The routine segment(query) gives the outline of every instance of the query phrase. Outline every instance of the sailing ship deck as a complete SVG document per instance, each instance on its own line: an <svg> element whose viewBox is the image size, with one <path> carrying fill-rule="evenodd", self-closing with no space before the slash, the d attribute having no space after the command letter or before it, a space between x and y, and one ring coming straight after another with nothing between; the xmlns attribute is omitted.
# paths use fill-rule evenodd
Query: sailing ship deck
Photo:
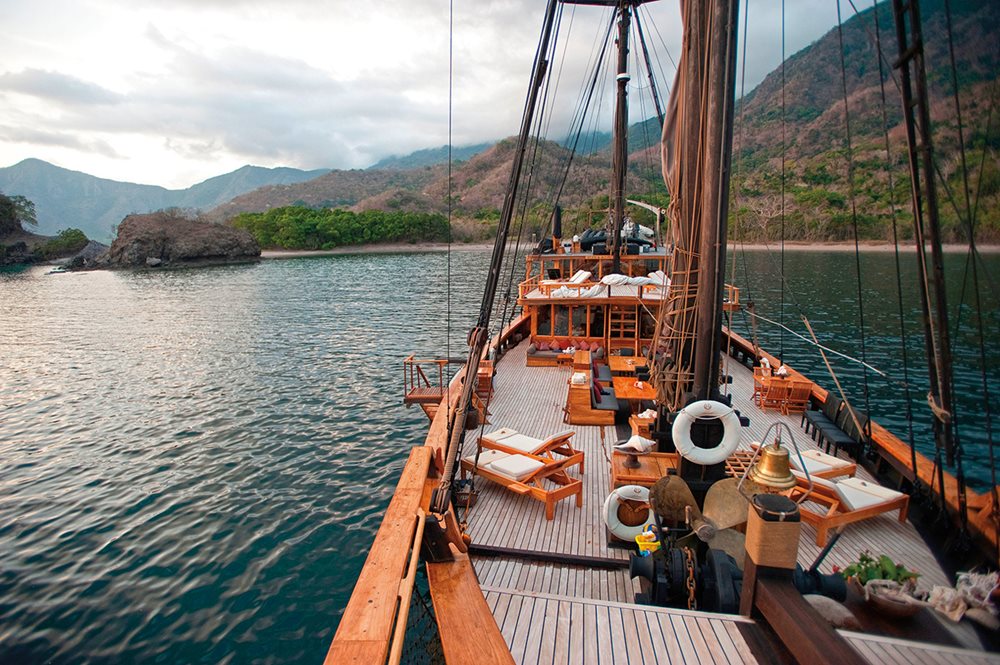
<svg viewBox="0 0 1000 665"><path fill-rule="evenodd" d="M639 584L628 577L628 551L608 544L601 508L610 491L610 453L619 436L614 427L575 426L574 446L585 453L582 509L569 500L558 503L553 520L545 520L544 504L482 480L476 483L481 495L468 515L468 531L475 545L500 554L473 558L481 586L517 662L586 662L598 659L582 640L584 635L596 645L618 645L611 658L601 657L600 662L644 662L629 652L656 653L660 662L683 662L751 662L737 617L668 610L633 604ZM485 433L507 426L530 436L543 437L567 428L562 419L571 369L562 367L525 367L526 342L508 351L498 365ZM884 553L921 573L921 586L950 585L947 577L911 523L900 523L894 511L848 526L820 569L830 573L833 566L844 567L862 551ZM783 419L791 428L800 447L816 447L802 432L798 418L758 410L752 399L752 372L731 358L724 370L732 376L733 405L752 421L742 434L741 447L748 449L751 441L759 441L770 425ZM899 655L922 646L907 642L889 643L851 634L859 651L874 662L897 659L901 662L970 662L951 651L907 657ZM820 552L813 527L804 523L798 561L808 567ZM962 626L948 626L960 644L979 647L973 631ZM476 437L468 436L464 455L475 452ZM969 651L968 656L999 662L994 656ZM860 467L857 476L875 480Z"/></svg>

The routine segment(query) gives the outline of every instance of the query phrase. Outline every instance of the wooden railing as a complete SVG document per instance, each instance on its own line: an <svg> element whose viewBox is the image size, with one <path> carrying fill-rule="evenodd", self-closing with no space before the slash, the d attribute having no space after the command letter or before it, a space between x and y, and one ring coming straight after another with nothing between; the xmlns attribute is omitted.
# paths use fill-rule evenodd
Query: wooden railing
<svg viewBox="0 0 1000 665"><path fill-rule="evenodd" d="M730 284L724 284L724 292L723 311L737 311L740 307L740 295L739 288Z"/></svg>
<svg viewBox="0 0 1000 665"><path fill-rule="evenodd" d="M412 354L404 359L404 394L408 395L415 389L431 387L444 387L444 367L453 362L463 362L459 359L418 359ZM432 383L425 373L422 365L431 365L436 367L437 381Z"/></svg>
<svg viewBox="0 0 1000 665"><path fill-rule="evenodd" d="M871 420L870 425L870 440L875 454L910 483L918 481L931 489L936 496L940 496L940 486L934 462L918 452L913 453L916 457L916 470L912 468L910 446L884 427ZM996 521L1000 516L1000 511L994 504L992 491L982 494L966 489L966 501L970 529L974 538L987 548L994 560L1000 559L1000 543L997 536ZM961 510L959 486L956 477L944 472L945 504L955 520ZM724 328L733 347L748 357L754 357L753 344L735 332ZM824 403L829 392L813 382L812 399L819 404ZM778 358L761 349L757 356L767 358L774 368L782 364ZM805 377L790 367L792 375Z"/></svg>
<svg viewBox="0 0 1000 665"><path fill-rule="evenodd" d="M453 377L439 404L423 445L413 447L325 659L325 665L398 663L403 650L407 617L431 493L440 483L441 462L448 443L448 414L455 408L462 392L459 388L465 372L463 367ZM476 574L463 544L452 544L454 561L426 564L430 589L442 647L448 664L469 665L484 663L512 665L509 649L481 592ZM430 383L419 368L421 364L437 364L443 382L443 366L458 359L419 360L410 355L407 359L407 386L427 387ZM523 314L509 326L491 348L504 343L529 320ZM449 510L444 523L457 526L455 515Z"/></svg>

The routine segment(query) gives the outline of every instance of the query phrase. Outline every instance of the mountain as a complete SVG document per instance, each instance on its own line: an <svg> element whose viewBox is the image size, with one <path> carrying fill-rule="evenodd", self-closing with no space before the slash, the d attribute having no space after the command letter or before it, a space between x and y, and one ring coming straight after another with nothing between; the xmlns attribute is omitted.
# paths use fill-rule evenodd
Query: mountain
<svg viewBox="0 0 1000 665"><path fill-rule="evenodd" d="M786 59L783 76L778 67L737 104L734 144L731 236L745 240L776 239L783 226L786 240L848 240L853 234L852 188L848 185L839 35L836 27L814 43ZM181 191L103 180L31 159L0 171L0 190L35 200L42 233L74 225L100 240L128 213L172 207L213 208L208 215L221 221L242 213L293 205L432 212L447 210L447 146L382 160L368 169L324 172L246 167ZM886 103L892 159L886 168L873 9L866 9L843 24L847 92L852 136L855 207L861 239L889 239L894 207L904 238L910 233L907 165L898 90L885 66ZM982 241L1000 241L1000 168L995 154L1000 145L994 122L990 130L1000 63L1000 3L950 0L968 164L981 169L969 186L980 198L978 232ZM549 201L560 190L568 232L602 219L610 180L609 135L595 132L582 137L568 172L569 152L563 144L539 142L535 169L530 170L532 199ZM961 191L957 117L952 97L944 0L923 0L923 25L938 167L947 187L942 187L942 212L947 240L961 240L964 233L949 194ZM510 171L513 139L453 149L452 207L465 238L483 237L498 217ZM653 117L630 128L630 195L666 201L659 165L659 122ZM886 61L895 60L895 37L889 3L879 4L879 35ZM894 186L892 198L887 193L890 172ZM783 200L781 173L785 172Z"/></svg>
<svg viewBox="0 0 1000 665"><path fill-rule="evenodd" d="M852 189L849 184L840 39L836 27L813 44L788 58L784 67L784 115L782 111L782 72L779 66L737 105L737 122L734 133L734 175L733 210L737 212L732 232L749 240L779 237L781 224L782 156L785 170L784 226L786 239L815 240L845 240L853 237ZM843 24L843 44L854 173L853 196L861 238L890 240L894 204L899 225L906 239L912 235L906 146L899 91L889 65L883 64L891 160L886 164L874 10L869 8ZM999 144L995 129L989 130L990 112L995 104L1000 50L1000 3L971 0L951 0L952 30L966 151L971 173L970 189L980 194L978 238L1000 241L1000 175L995 152ZM925 56L944 233L949 241L962 241L966 236L954 208L964 209L964 200L950 201L948 192L961 192L960 151L947 36L947 18L943 0L921 1ZM878 35L885 60L891 64L898 56L890 3L879 4ZM891 172L894 195L890 200L888 182ZM978 166L982 164L982 188L978 187Z"/></svg>
<svg viewBox="0 0 1000 665"><path fill-rule="evenodd" d="M783 86L780 66L737 104L734 144L731 236L746 240L777 239L783 226L785 239L822 241L851 239L854 226L849 183L839 35L837 27L785 61ZM894 210L904 240L911 235L905 140L898 91L887 66L883 68L891 159L886 165L874 9L867 9L842 24L847 94L852 135L854 208L861 240L890 239ZM1000 142L989 122L995 101L1000 55L995 35L1000 33L1000 3L950 0L968 164L981 165L982 185L975 172L969 188L980 195L978 236L984 241L1000 241L1000 169L996 155ZM439 166L420 169L331 173L315 181L246 194L235 201L231 212L261 210L297 203L417 211L444 211L448 189L447 173ZM952 95L944 0L923 0L925 51L938 168L947 186L942 188L942 219L947 239L958 242L966 235L956 213L947 193L961 191L957 116ZM511 167L512 139L506 139L454 166L451 191L454 211L467 237L483 236L497 217ZM570 232L580 223L597 222L610 175L607 136L594 132L582 137L561 197ZM663 200L664 190L659 171L659 122L655 117L630 127L630 192ZM559 144L542 142L532 177L535 200L550 200L564 173L569 151ZM889 2L878 7L879 35L885 60L895 60L895 35ZM444 148L420 153L440 157ZM785 193L782 201L781 171L785 171ZM889 197L889 173L893 181L893 195Z"/></svg>
<svg viewBox="0 0 1000 665"><path fill-rule="evenodd" d="M394 155L383 159L370 166L367 170L378 170L391 169L400 170L434 166L447 163L448 157L448 145L419 150L402 157ZM488 143L475 144L477 145L458 147L452 147L452 161L465 161L489 148L492 144Z"/></svg>
<svg viewBox="0 0 1000 665"><path fill-rule="evenodd" d="M375 170L335 170L305 182L266 186L236 197L230 201L208 212L208 217L221 221L243 212L256 212L289 205L301 205L309 207L351 207L368 198L394 191L418 191L436 179L446 177L446 166L438 165L406 170L389 169Z"/></svg>
<svg viewBox="0 0 1000 665"><path fill-rule="evenodd" d="M81 229L90 238L105 241L113 237L113 229L128 214L174 207L185 208L210 208L263 185L281 183L294 183L315 178L327 170L304 171L288 168L269 169L255 166L245 166L230 173L215 177L183 190L170 190L162 187L109 180L62 168L38 159L27 159L12 166L0 169L0 192L25 196L35 203L39 233L51 235L62 229L73 227Z"/></svg>

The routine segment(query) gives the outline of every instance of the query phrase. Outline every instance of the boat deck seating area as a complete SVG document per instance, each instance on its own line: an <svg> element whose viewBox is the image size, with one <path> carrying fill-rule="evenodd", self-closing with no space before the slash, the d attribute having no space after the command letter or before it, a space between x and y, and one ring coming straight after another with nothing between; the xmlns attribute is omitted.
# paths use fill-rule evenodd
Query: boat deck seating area
<svg viewBox="0 0 1000 665"><path fill-rule="evenodd" d="M510 479L495 480L480 471L490 482L477 482L478 500L466 517L474 548L490 553L472 555L482 585L490 585L491 592L521 598L516 621L532 621L522 599L536 599L547 593L566 597L566 602L622 603L629 606L624 616L648 618L645 613L662 611L632 604L640 585L627 572L628 550L610 545L601 508L610 491L611 451L617 436L612 419L597 425L568 425L564 422L566 397L574 370L571 366L526 367L525 359L528 340L508 350L498 365L489 423L479 434L486 437L505 428L542 439L569 429L573 430L572 447L586 459L586 472L571 464L563 471L579 484L579 494L570 494L581 506L561 500L549 516L546 503L525 492L512 491ZM884 553L921 573L920 587L950 583L947 576L917 532L896 505L856 521L845 521L824 531L831 535L834 528L844 528L840 538L820 567L821 572L830 573L834 566L843 569L863 551ZM730 357L723 370L734 378L729 388L735 407L750 419L750 426L742 431L741 448L748 451L771 424L781 419L798 432L799 415L788 416L775 411L761 412L754 403L752 370ZM868 472L840 455L822 454L819 443L802 434L794 438L803 451L809 451L810 471L841 482L852 477L875 484ZM498 596L488 596L502 630L514 640L513 651L531 655L532 639L538 650L550 648L541 644L575 637L510 627L510 604L493 605ZM817 544L824 526L807 518L803 521L798 560L805 568L811 565L823 547ZM609 628L609 610L587 614L571 628L560 623L560 629L589 634L599 630L614 630L617 634L631 628ZM946 626L961 645L977 646L974 630L961 624ZM805 510L825 518L832 508L829 493L823 498L803 503ZM561 610L563 600L547 600L528 609L544 616ZM548 477L541 477L535 486L550 492L566 489ZM479 436L466 438L465 461L476 454ZM843 506L833 510L833 521L850 512ZM528 663L540 662L535 656L515 659ZM830 466L826 474L818 464Z"/></svg>
<svg viewBox="0 0 1000 665"><path fill-rule="evenodd" d="M627 402L618 399L611 381L612 377L609 367L595 362L590 370L575 371L571 378L566 394L565 417L566 422L572 425L597 425L612 426L617 422L624 422L629 417L629 408Z"/></svg>
<svg viewBox="0 0 1000 665"><path fill-rule="evenodd" d="M868 424L868 415L856 412L854 414L840 398L832 394L828 394L826 399L819 410L807 410L802 413L800 424L807 434L811 434L812 438L824 446L828 453L832 447L835 455L841 448L856 456L864 437Z"/></svg>

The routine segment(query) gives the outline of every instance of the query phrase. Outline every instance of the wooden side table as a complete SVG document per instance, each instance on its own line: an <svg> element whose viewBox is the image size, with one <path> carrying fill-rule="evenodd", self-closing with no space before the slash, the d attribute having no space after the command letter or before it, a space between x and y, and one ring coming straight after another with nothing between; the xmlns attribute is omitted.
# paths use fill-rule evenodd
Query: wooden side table
<svg viewBox="0 0 1000 665"><path fill-rule="evenodd" d="M492 396L493 388L493 380L494 368L492 360L482 360L478 368L476 394L483 399L488 399Z"/></svg>
<svg viewBox="0 0 1000 665"><path fill-rule="evenodd" d="M611 489L627 485L637 485L649 487L669 473L671 469L676 470L679 456L675 453L649 453L637 456L639 468L635 469L626 468L625 464L630 456L615 449L612 453L611 476Z"/></svg>
<svg viewBox="0 0 1000 665"><path fill-rule="evenodd" d="M651 438L651 428L656 419L650 418L640 418L637 414L630 415L629 422L633 433L648 439Z"/></svg>

